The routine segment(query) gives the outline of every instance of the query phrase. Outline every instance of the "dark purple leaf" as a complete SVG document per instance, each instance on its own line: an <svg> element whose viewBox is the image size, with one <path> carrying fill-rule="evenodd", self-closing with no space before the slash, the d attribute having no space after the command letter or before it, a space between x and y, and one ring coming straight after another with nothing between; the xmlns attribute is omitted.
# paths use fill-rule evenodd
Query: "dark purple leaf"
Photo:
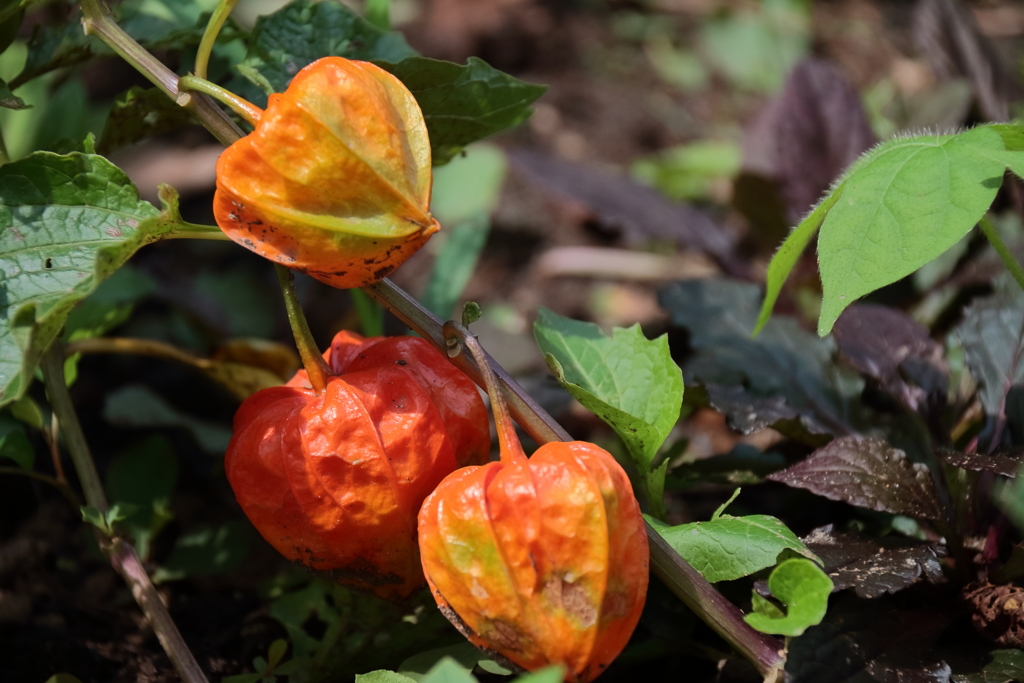
<svg viewBox="0 0 1024 683"><path fill-rule="evenodd" d="M933 645L952 620L952 616L936 610L914 609L899 609L884 597L871 600L864 600L846 594L832 597L829 611L821 624L811 628L802 636L791 641L785 669L788 683L950 683L951 671Z"/></svg>
<svg viewBox="0 0 1024 683"><path fill-rule="evenodd" d="M920 0L915 10L913 25L914 37L936 75L943 80L962 76L969 81L985 117L992 121L1005 121L1009 119L1009 103L1021 98L1022 91L1011 70L1003 61L994 44L981 34L971 9L956 0Z"/></svg>
<svg viewBox="0 0 1024 683"><path fill-rule="evenodd" d="M1024 458L1024 449L997 451L991 454L967 453L946 449L940 449L937 454L945 462L961 469L980 472L989 472L1005 477L1014 478L1020 469Z"/></svg>
<svg viewBox="0 0 1024 683"><path fill-rule="evenodd" d="M927 389L935 389L945 393L948 373L948 366L943 356L943 347L932 339L927 329L899 310L884 306L868 304L855 304L847 309L839 318L833 329L838 347L850 363L862 373L878 381L881 387L912 409L916 409L927 397ZM909 385L903 376L912 373L916 386Z"/></svg>
<svg viewBox="0 0 1024 683"><path fill-rule="evenodd" d="M893 448L882 440L853 437L841 437L816 451L803 461L783 471L772 474L767 479L810 491L827 498L874 510L933 520L941 519L941 510L929 470L923 465L910 463L903 451Z"/></svg>
<svg viewBox="0 0 1024 683"><path fill-rule="evenodd" d="M815 530L802 540L823 561L825 570L833 581L836 591L852 587L858 596L864 598L875 598L885 593L895 593L925 578L934 584L945 581L939 558L946 553L940 546L895 536L875 540L848 534L837 533L829 525Z"/></svg>
<svg viewBox="0 0 1024 683"><path fill-rule="evenodd" d="M777 150L775 172L788 207L790 220L794 225L807 213L838 176L876 141L861 102L860 94L839 69L824 60L808 59L796 65L790 73L781 96L775 133Z"/></svg>
<svg viewBox="0 0 1024 683"><path fill-rule="evenodd" d="M819 422L813 414L803 414L790 407L783 397L759 397L752 395L742 386L726 387L709 383L706 388L710 405L726 416L729 427L743 434L749 434L770 427L787 437L815 446L822 446L831 439L831 430Z"/></svg>
<svg viewBox="0 0 1024 683"><path fill-rule="evenodd" d="M702 251L727 262L731 259L735 239L706 214L693 207L668 200L656 190L638 183L626 176L559 159L544 153L516 148L508 153L512 168L545 190L580 203L593 213L602 224L622 230L627 243L646 242L652 237L672 240L682 246Z"/></svg>

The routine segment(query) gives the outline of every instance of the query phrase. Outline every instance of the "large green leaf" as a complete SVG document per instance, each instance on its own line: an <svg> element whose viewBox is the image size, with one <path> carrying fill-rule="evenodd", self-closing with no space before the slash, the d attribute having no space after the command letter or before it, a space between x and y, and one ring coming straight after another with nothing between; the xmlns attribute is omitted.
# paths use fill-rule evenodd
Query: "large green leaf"
<svg viewBox="0 0 1024 683"><path fill-rule="evenodd" d="M409 57L397 63L380 62L380 66L398 77L414 95L423 112L430 138L434 165L444 164L471 142L490 136L519 124L531 115L530 105L545 93L547 86L526 83L494 68L478 58L471 57L465 65L422 57Z"/></svg>
<svg viewBox="0 0 1024 683"><path fill-rule="evenodd" d="M665 468L653 469L655 457L679 417L683 394L682 372L671 357L666 335L648 341L637 324L627 329L615 328L611 337L605 336L597 325L565 318L541 307L534 327L535 337L556 379L581 403L612 427L624 442L640 474L647 482L648 503L659 517Z"/></svg>
<svg viewBox="0 0 1024 683"><path fill-rule="evenodd" d="M818 326L819 335L827 334L842 311L860 297L907 276L958 243L984 215L993 201L1007 166L1019 174L1024 172L1024 152L1007 150L1006 145L1016 146L1013 128L981 127L955 135L925 136L891 140L868 152L847 171L829 198L794 231L770 266L767 294L758 325L764 325L784 280L813 234L816 224L820 224L818 250L824 298Z"/></svg>
<svg viewBox="0 0 1024 683"><path fill-rule="evenodd" d="M762 632L789 636L799 636L809 627L820 623L825 616L829 596L833 588L832 580L815 564L804 558L794 558L781 563L773 571L768 580L768 586L773 596L786 604L787 610L784 615L769 601L754 599L755 611L745 617L746 622L754 628Z"/></svg>
<svg viewBox="0 0 1024 683"><path fill-rule="evenodd" d="M670 527L648 518L655 530L685 559L711 583L734 580L775 565L784 551L793 551L814 560L818 559L783 522L769 515L752 515L740 517L721 515L709 520Z"/></svg>
<svg viewBox="0 0 1024 683"><path fill-rule="evenodd" d="M248 51L242 63L237 67L244 78L237 78L229 85L233 91L260 106L265 106L267 98L261 79L275 92L283 92L291 80L302 68L323 57L336 56L367 61L378 60L397 62L416 54L399 32L382 30L337 1L294 0L277 11L259 18L248 38Z"/></svg>
<svg viewBox="0 0 1024 683"><path fill-rule="evenodd" d="M177 194L169 188L162 189L163 213L142 199L126 175L103 157L78 152L66 155L38 152L22 160L0 167L0 361L0 406L22 396L44 350L55 339L73 306L91 292L143 245L166 237L182 224L177 208Z"/></svg>

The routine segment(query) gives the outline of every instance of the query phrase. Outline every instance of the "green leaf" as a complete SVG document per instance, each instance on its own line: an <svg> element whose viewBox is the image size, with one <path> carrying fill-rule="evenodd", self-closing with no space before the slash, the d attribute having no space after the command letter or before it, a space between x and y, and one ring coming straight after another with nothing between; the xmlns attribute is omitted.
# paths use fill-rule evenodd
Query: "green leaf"
<svg viewBox="0 0 1024 683"><path fill-rule="evenodd" d="M459 663L451 657L445 657L436 664L422 679L421 683L477 683L477 679L466 669Z"/></svg>
<svg viewBox="0 0 1024 683"><path fill-rule="evenodd" d="M964 675L954 675L952 680L956 683L1013 683L1024 679L1024 651L1017 649L993 650L989 655L991 659L980 672Z"/></svg>
<svg viewBox="0 0 1024 683"><path fill-rule="evenodd" d="M355 677L355 683L410 683L415 680L395 672L386 670L378 670L363 674L357 674Z"/></svg>
<svg viewBox="0 0 1024 683"><path fill-rule="evenodd" d="M787 608L785 617L757 612L746 615L745 620L749 625L761 632L795 637L800 635L809 627L820 623L824 617L828 606L828 599L833 587L831 579L815 564L809 560L801 558L793 558L780 563L773 571L768 580L768 586L773 596L785 603Z"/></svg>
<svg viewBox="0 0 1024 683"><path fill-rule="evenodd" d="M194 123L195 121L189 112L157 88L143 88L135 86L122 93L114 100L100 136L97 148L100 153L104 154L141 140L150 137Z"/></svg>
<svg viewBox="0 0 1024 683"><path fill-rule="evenodd" d="M267 96L257 80L264 80L277 92L283 92L291 80L302 68L323 57L335 56L368 61L375 60L400 61L417 53L408 45L400 32L380 30L341 3L333 1L294 0L272 14L260 17L247 40L248 51L245 58L238 68L243 75L228 85L230 89L258 106L266 106ZM251 73L259 74L261 79L252 78Z"/></svg>
<svg viewBox="0 0 1024 683"><path fill-rule="evenodd" d="M5 307L0 313L0 406L22 396L44 350L55 339L73 306L88 295L142 246L166 237L181 225L176 193L168 187L162 188L163 213L139 198L135 187L123 172L99 155L76 153L65 155L37 152L22 160L0 167L0 287L5 293Z"/></svg>
<svg viewBox="0 0 1024 683"><path fill-rule="evenodd" d="M424 115L431 144L433 165L444 165L470 143L515 126L527 119L532 112L529 106L547 91L547 86L526 83L494 68L476 57L470 57L465 65L417 56L396 63L381 58L377 64L399 78L414 95Z"/></svg>
<svg viewBox="0 0 1024 683"><path fill-rule="evenodd" d="M466 671L471 671L481 659L487 659L485 655L467 640L455 645L434 649L417 654L406 659L398 668L398 673L417 681L422 681L430 671L438 665L443 659L455 663Z"/></svg>
<svg viewBox="0 0 1024 683"><path fill-rule="evenodd" d="M0 414L0 459L5 458L12 460L23 469L30 471L33 467L35 453L20 422L5 414Z"/></svg>
<svg viewBox="0 0 1024 683"><path fill-rule="evenodd" d="M44 423L44 419L42 411L37 402L31 396L23 396L22 398L14 402L10 406L10 411L12 416L16 419L36 429L43 429Z"/></svg>
<svg viewBox="0 0 1024 683"><path fill-rule="evenodd" d="M789 550L816 561L820 561L784 523L774 517L766 515L754 515L739 517L722 515L715 519L670 527L649 518L653 528L685 559L710 582L734 580L775 565L783 552Z"/></svg>
<svg viewBox="0 0 1024 683"><path fill-rule="evenodd" d="M221 681L221 683L256 683L264 677L259 673L252 673L250 674L242 674L225 677Z"/></svg>
<svg viewBox="0 0 1024 683"><path fill-rule="evenodd" d="M269 648L267 662L271 671L275 670L277 666L286 654L288 647L287 641L283 639L277 639L272 642Z"/></svg>
<svg viewBox="0 0 1024 683"><path fill-rule="evenodd" d="M773 257L767 270L765 298L752 335L757 336L767 323L784 283L810 241L817 232L829 211L842 194L845 184L840 184L812 210L810 214L790 233Z"/></svg>
<svg viewBox="0 0 1024 683"><path fill-rule="evenodd" d="M818 327L820 336L828 333L841 312L861 296L899 280L951 248L971 230L989 208L1001 184L1006 164L983 153L1004 151L1002 139L997 132L983 126L958 135L923 136L886 142L857 163L845 178L843 195L826 215L817 244L824 296Z"/></svg>
<svg viewBox="0 0 1024 683"><path fill-rule="evenodd" d="M46 680L46 683L81 683L80 679L71 674L65 673L57 673Z"/></svg>
<svg viewBox="0 0 1024 683"><path fill-rule="evenodd" d="M116 425L134 427L181 427L190 431L203 449L212 454L223 454L231 438L231 430L221 425L203 420L181 412L171 406L162 398L146 387L139 385L128 385L108 394L103 412L104 418Z"/></svg>
<svg viewBox="0 0 1024 683"><path fill-rule="evenodd" d="M495 146L482 144L472 147L464 157L457 158L447 165L435 170L431 208L431 212L447 229L437 236L442 238L433 249L439 250L421 301L424 306L443 319L450 318L474 270L490 229L490 215L496 204L506 175L507 165L504 153Z"/></svg>
<svg viewBox="0 0 1024 683"><path fill-rule="evenodd" d="M611 337L605 336L597 325L573 320L541 308L534 326L535 337L556 379L580 402L613 428L626 445L641 475L647 478L653 474L663 480L664 472L655 475L655 456L680 416L683 392L682 372L671 357L666 334L654 340L647 340L638 324L628 329L614 328ZM649 487L650 504L656 508L660 503L661 489L653 490Z"/></svg>
<svg viewBox="0 0 1024 683"><path fill-rule="evenodd" d="M179 468L176 455L167 440L157 435L153 435L121 452L111 461L106 474L106 487L111 498L119 502L135 504L148 511L157 499L170 497L176 486Z"/></svg>
<svg viewBox="0 0 1024 683"><path fill-rule="evenodd" d="M251 528L246 521L234 520L218 526L203 526L180 537L167 561L157 569L153 576L154 583L180 579L193 576L221 574L233 571L242 565L247 557L252 533Z"/></svg>
<svg viewBox="0 0 1024 683"><path fill-rule="evenodd" d="M564 679L566 669L562 666L550 666L533 673L528 673L513 679L512 683L561 683Z"/></svg>
<svg viewBox="0 0 1024 683"><path fill-rule="evenodd" d="M126 264L101 283L94 292L76 305L68 315L65 325L64 338L69 341L73 341L101 336L126 321L134 309L136 303L156 290L156 285L152 279L144 273Z"/></svg>
<svg viewBox="0 0 1024 683"><path fill-rule="evenodd" d="M83 521L92 525L109 535L109 529L106 520L99 510L93 506L89 505L83 505L80 509Z"/></svg>
<svg viewBox="0 0 1024 683"><path fill-rule="evenodd" d="M785 612L772 602L756 592L752 592L752 608L753 612L763 615L771 619L780 619L785 617Z"/></svg>

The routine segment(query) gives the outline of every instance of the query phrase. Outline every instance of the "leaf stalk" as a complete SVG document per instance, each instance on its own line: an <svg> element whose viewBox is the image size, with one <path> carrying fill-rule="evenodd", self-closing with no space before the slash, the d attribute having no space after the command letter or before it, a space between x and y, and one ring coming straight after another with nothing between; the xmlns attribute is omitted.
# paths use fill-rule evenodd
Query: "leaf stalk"
<svg viewBox="0 0 1024 683"><path fill-rule="evenodd" d="M333 374L321 354L313 337L306 318L301 307L294 284L294 276L291 270L279 264L275 264L275 268L284 298L288 318L302 362L314 391L319 394L326 390L328 379Z"/></svg>
<svg viewBox="0 0 1024 683"><path fill-rule="evenodd" d="M1024 269L1014 257L994 226L987 216L983 216L979 222L979 226L1020 287L1024 290Z"/></svg>
<svg viewBox="0 0 1024 683"><path fill-rule="evenodd" d="M195 63L194 72L197 77L203 79L207 79L208 66L211 53L217 38L226 20L240 0L220 0L210 18L198 48Z"/></svg>

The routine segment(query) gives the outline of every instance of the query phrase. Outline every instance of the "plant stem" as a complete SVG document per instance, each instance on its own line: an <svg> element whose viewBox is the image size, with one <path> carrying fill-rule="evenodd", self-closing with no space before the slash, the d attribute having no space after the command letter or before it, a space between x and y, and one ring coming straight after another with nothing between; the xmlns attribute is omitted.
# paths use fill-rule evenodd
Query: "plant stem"
<svg viewBox="0 0 1024 683"><path fill-rule="evenodd" d="M1016 260L987 216L983 216L979 223L984 234L998 254L1020 287L1024 290L1024 269Z"/></svg>
<svg viewBox="0 0 1024 683"><path fill-rule="evenodd" d="M178 101L178 76L143 48L114 22L103 7L100 0L81 0L83 30L88 36L94 34L173 100ZM209 98L202 95L194 95L182 104L223 144L228 145L242 136L242 131Z"/></svg>
<svg viewBox="0 0 1024 683"><path fill-rule="evenodd" d="M646 524L653 571L679 598L742 656L750 661L764 677L774 675L784 664L784 645L776 638L756 631L744 621L742 612L719 592L698 572L671 548L668 544L651 526ZM571 436L548 414L484 351L483 360L495 374L502 395L508 403L509 412L534 440L541 444L551 441L571 441ZM443 353L449 352L441 322L407 293L386 279L362 289ZM450 360L480 386L486 388L476 361L468 354L460 354Z"/></svg>
<svg viewBox="0 0 1024 683"><path fill-rule="evenodd" d="M726 599L647 525L653 570L683 602L757 668L765 676L774 675L784 664L783 645L778 639L756 631L746 624L741 611ZM513 417L538 443L557 440L570 441L572 437L552 418L496 363L485 354L488 363L498 379L498 384ZM385 279L362 290L437 348L442 354L447 352L440 321L406 292ZM227 146L243 134L219 107L212 106L190 110L198 119ZM470 355L461 354L451 361L481 386L482 380ZM167 69L154 60L127 60L151 80L155 78L149 68ZM99 10L98 0L82 0L86 16L105 17ZM168 95L176 99L176 90ZM105 34L97 33L106 42Z"/></svg>
<svg viewBox="0 0 1024 683"><path fill-rule="evenodd" d="M502 464L511 465L527 461L527 459L517 435L506 403L498 387L496 376L492 369L491 364L477 338L458 322L448 321L443 324L443 334L449 359L459 356L464 347L468 351L475 361L485 388L489 396L499 439L500 456Z"/></svg>
<svg viewBox="0 0 1024 683"><path fill-rule="evenodd" d="M294 276L291 270L279 264L275 264L275 268L285 301L288 318L302 362L305 368L312 387L318 395L326 389L328 380L332 373L320 352L313 337L302 309L294 285Z"/></svg>
<svg viewBox="0 0 1024 683"><path fill-rule="evenodd" d="M263 110L226 89L197 76L184 76L178 80L179 95L176 101L184 107L187 103L184 98L190 97L192 92L202 93L209 96L226 105L253 127L256 126L263 114Z"/></svg>
<svg viewBox="0 0 1024 683"><path fill-rule="evenodd" d="M234 8L240 0L220 0L210 18L198 49L195 62L194 73L198 78L206 79L211 52L223 25Z"/></svg>
<svg viewBox="0 0 1024 683"><path fill-rule="evenodd" d="M56 478L42 473L17 467L0 467L0 475L7 474L26 476L51 485L57 489L73 507L76 513L80 512L81 503L76 494L66 482L63 482Z"/></svg>
<svg viewBox="0 0 1024 683"><path fill-rule="evenodd" d="M117 537L109 538L97 532L97 540L116 571L122 575L184 683L209 683L176 627L130 543ZM66 442L88 504L105 515L109 508L105 493L68 391L64 376L64 350L62 341L56 340L43 356L41 364L45 385L53 410L64 432Z"/></svg>

